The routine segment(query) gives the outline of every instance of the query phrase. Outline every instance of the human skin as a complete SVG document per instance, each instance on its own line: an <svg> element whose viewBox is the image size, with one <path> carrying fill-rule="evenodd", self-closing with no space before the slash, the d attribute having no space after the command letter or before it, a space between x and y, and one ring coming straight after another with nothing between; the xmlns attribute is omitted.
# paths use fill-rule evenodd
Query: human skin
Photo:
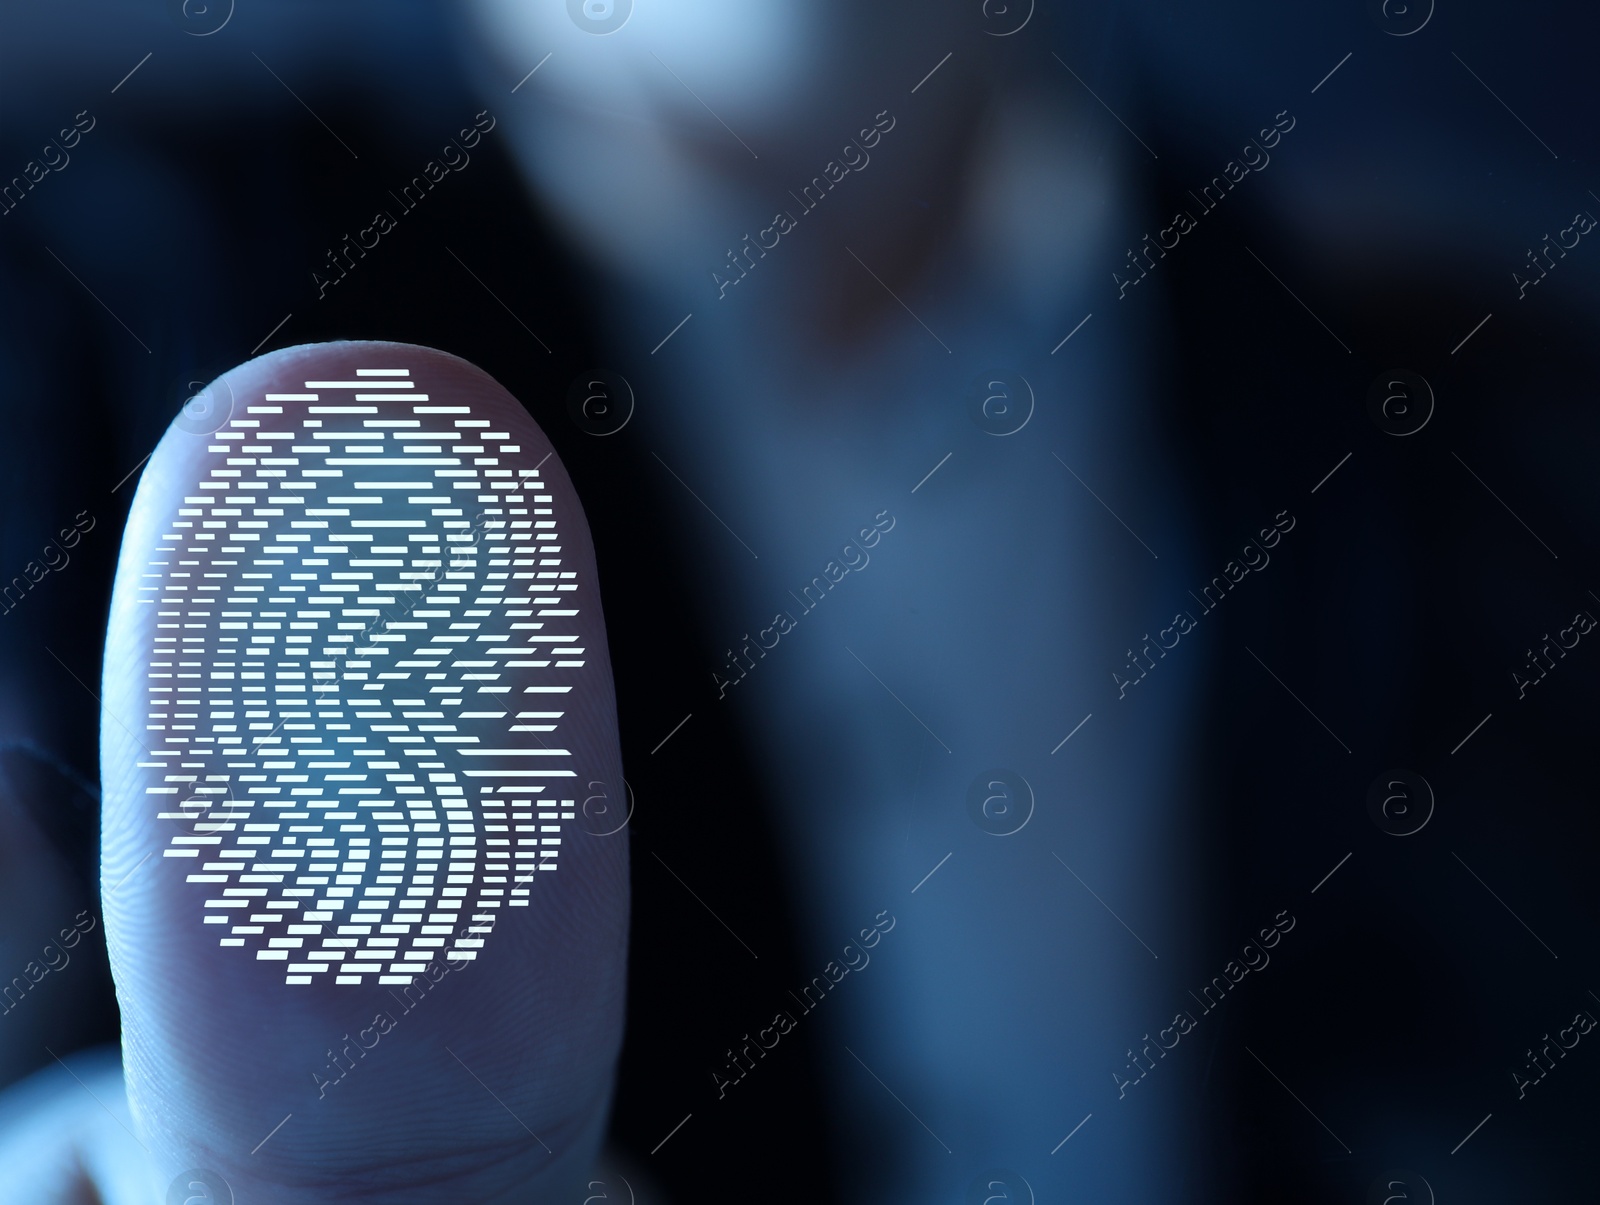
<svg viewBox="0 0 1600 1205"><path fill-rule="evenodd" d="M186 1167L212 1169L228 1181L241 1200L417 1202L565 1197L585 1183L605 1128L622 1022L628 903L626 833L591 839L568 823L558 871L534 876L529 906L499 912L474 961L448 963L423 997L403 999L373 983L285 985L282 963L256 961L240 948L217 948L218 926L200 924L201 898L217 890L186 881L196 863L165 857L174 828L146 788L163 780L147 759L162 737L142 734L149 660L159 656L157 607L140 603L145 570L188 495L222 457L210 432L187 430L181 415L151 457L132 507L112 602L104 675L102 887L106 930L122 1016L128 1095L136 1130L150 1149L150 1182L159 1191ZM509 433L521 451L498 458L504 466L543 466L566 567L576 572L576 630L586 651L557 734L584 780L621 781L620 753L593 551L578 499L547 440L520 405L481 371L442 353L397 344L344 343L285 349L236 368L208 391L238 419L265 394L303 389L306 379L349 379L359 365L402 363L437 402L461 405ZM221 568L224 591L240 588L242 569L201 550L194 573ZM411 514L393 499L357 513L368 516ZM341 715L358 737L381 740L348 708ZM500 739L532 749L544 741L511 733ZM347 475L355 487L375 470L355 467ZM511 669L513 689L539 676ZM272 590L286 587L287 570L276 570ZM379 1012L392 1018L390 1027L371 1028ZM313 768L311 783L334 781Z"/></svg>

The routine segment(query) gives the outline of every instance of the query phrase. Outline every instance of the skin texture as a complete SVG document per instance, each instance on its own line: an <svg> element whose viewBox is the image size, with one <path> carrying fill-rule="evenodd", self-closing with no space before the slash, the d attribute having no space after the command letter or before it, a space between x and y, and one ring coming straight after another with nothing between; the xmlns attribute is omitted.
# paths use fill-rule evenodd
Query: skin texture
<svg viewBox="0 0 1600 1205"><path fill-rule="evenodd" d="M593 837L575 822L564 823L559 870L532 876L530 906L502 909L475 962L446 964L434 987L408 1007L374 980L335 986L327 974L304 986L285 985L283 963L256 961L253 950L217 948L218 926L200 923L208 887L184 881L196 864L163 856L175 828L145 791L163 772L137 765L149 755L141 734L157 607L137 603L140 575L183 502L219 458L207 451L216 438L179 419L165 436L143 472L119 559L104 669L102 883L107 938L123 1019L128 1096L137 1129L153 1155L152 1185L160 1196L176 1173L200 1166L221 1173L241 1200L419 1202L578 1199L604 1131L615 1061L621 1043L627 928L627 834ZM542 468L563 547L563 569L577 571L575 630L587 651L585 669L572 672L556 742L571 750L578 783L622 781L613 689L589 531L570 481L545 436L516 401L477 368L444 353L397 344L335 343L276 351L228 372L208 393L237 418L266 392L303 390L306 379L349 379L358 365L403 364L436 402L468 403L522 448L499 459L503 467ZM329 1087L330 1057L349 1043L348 1070ZM506 676L519 696L523 682L551 680L514 670ZM542 745L546 738L511 732L498 740ZM401 514L395 501L362 513ZM373 1030L379 1012L394 1022Z"/></svg>

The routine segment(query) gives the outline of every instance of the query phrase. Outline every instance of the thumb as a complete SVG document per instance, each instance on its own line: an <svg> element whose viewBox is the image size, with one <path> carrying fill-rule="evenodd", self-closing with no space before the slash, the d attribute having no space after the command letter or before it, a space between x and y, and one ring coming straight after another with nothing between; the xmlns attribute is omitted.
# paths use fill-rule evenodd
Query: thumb
<svg viewBox="0 0 1600 1205"><path fill-rule="evenodd" d="M187 1168L220 1174L241 1201L410 1203L544 1199L582 1187L603 1134L622 1029L627 921L627 834L594 838L575 826L576 801L622 779L613 690L589 531L571 483L543 433L509 394L474 366L437 351L393 343L333 343L277 351L228 372L186 407L149 460L132 507L118 565L104 670L102 882L107 940L122 1013L129 1104L157 1164L158 1196Z"/></svg>

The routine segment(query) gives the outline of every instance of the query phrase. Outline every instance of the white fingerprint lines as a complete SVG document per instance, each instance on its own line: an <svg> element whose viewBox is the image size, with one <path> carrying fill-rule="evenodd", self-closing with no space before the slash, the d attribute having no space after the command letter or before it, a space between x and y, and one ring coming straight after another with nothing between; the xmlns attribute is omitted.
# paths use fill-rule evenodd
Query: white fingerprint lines
<svg viewBox="0 0 1600 1205"><path fill-rule="evenodd" d="M347 381L307 380L303 392L264 394L212 435L205 477L185 499L143 572L139 601L158 608L148 676L149 793L178 828L163 855L188 861L188 881L210 885L203 923L221 928L220 945L253 948L258 960L282 963L288 982L408 982L435 959L475 959L500 907L527 905L533 874L557 868L563 822L574 818L571 757L556 734L585 651L572 627L579 612L576 572L564 570L554 507L537 468L517 468L522 448L471 409L418 391L408 369L370 368Z"/></svg>

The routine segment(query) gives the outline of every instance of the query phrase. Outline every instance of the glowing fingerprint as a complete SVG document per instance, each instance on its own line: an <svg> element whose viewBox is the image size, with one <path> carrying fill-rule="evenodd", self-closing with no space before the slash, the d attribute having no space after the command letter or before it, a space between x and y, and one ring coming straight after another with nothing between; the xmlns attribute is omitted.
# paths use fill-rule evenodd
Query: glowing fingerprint
<svg viewBox="0 0 1600 1205"><path fill-rule="evenodd" d="M433 960L474 960L502 907L527 905L533 876L554 871L579 784L560 734L567 699L585 664L576 622L583 583L565 568L551 493L507 431L447 397L431 397L406 368L373 366L342 380L306 380L303 391L246 397L210 439L205 467L143 568L138 601L158 610L147 681L147 796L172 833L164 853L207 890L196 922L216 927L219 943L283 965L285 983L408 983Z"/></svg>

